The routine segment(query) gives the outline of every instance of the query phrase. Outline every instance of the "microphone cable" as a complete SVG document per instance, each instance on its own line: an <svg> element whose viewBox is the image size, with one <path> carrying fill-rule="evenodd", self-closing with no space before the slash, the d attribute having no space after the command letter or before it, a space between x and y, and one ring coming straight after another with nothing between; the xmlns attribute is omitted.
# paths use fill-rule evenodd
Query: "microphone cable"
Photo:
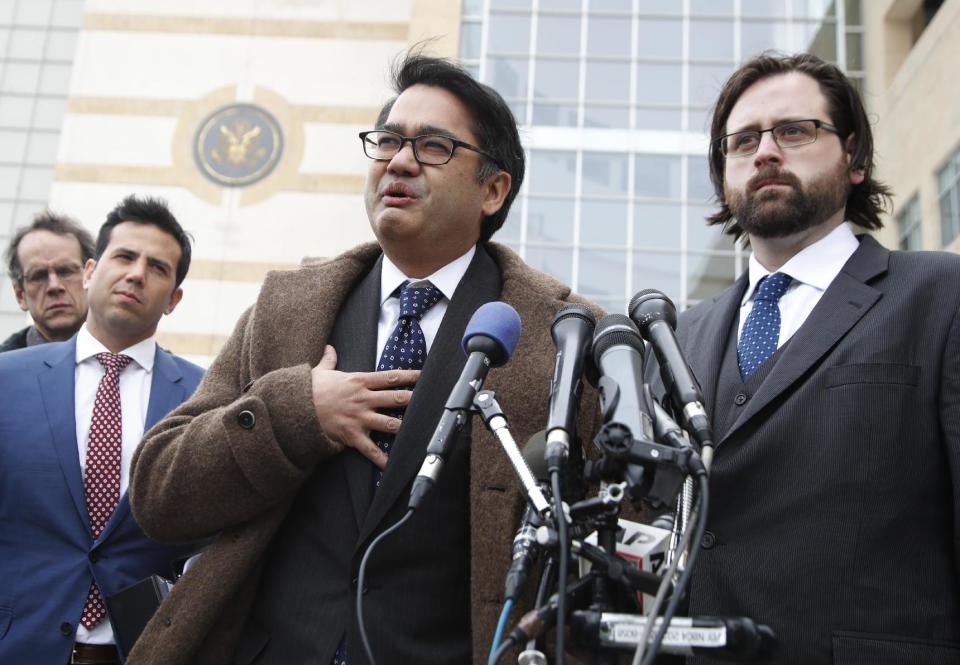
<svg viewBox="0 0 960 665"><path fill-rule="evenodd" d="M368 659L371 665L376 665L371 646L366 632L363 611L363 590L365 585L366 569L371 554L379 543L387 536L400 528L413 514L415 510L411 508L406 513L399 521L384 531L372 541L364 554L359 568L357 585L356 608L358 627L361 639Z"/></svg>
<svg viewBox="0 0 960 665"><path fill-rule="evenodd" d="M570 545L567 528L566 516L563 510L559 468L555 468L550 471L552 491L554 500L559 542L558 553L559 554L557 588L558 599L556 629L556 650L555 661L556 665L563 665L564 659L566 612L566 601L568 568L570 553Z"/></svg>
<svg viewBox="0 0 960 665"><path fill-rule="evenodd" d="M505 631L509 614L512 609L514 602L512 598L507 598L505 602L497 624L490 652L488 656L488 665L495 665L497 660L496 655L499 649L502 638Z"/></svg>

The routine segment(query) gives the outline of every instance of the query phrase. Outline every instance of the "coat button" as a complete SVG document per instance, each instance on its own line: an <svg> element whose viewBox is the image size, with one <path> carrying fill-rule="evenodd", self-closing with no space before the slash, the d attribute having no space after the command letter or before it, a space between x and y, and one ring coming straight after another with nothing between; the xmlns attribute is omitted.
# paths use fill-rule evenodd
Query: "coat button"
<svg viewBox="0 0 960 665"><path fill-rule="evenodd" d="M253 412L248 410L243 410L237 416L239 425L243 428L249 430L254 428L256 422L256 418Z"/></svg>
<svg viewBox="0 0 960 665"><path fill-rule="evenodd" d="M701 542L701 547L704 549L712 549L716 544L716 536L710 531L705 531L702 537Z"/></svg>
<svg viewBox="0 0 960 665"><path fill-rule="evenodd" d="M98 549L91 550L88 555L88 558L91 563L96 563L100 560L101 556L100 552Z"/></svg>
<svg viewBox="0 0 960 665"><path fill-rule="evenodd" d="M59 627L60 633L64 636L72 636L74 631L73 626L67 622L62 622Z"/></svg>
<svg viewBox="0 0 960 665"><path fill-rule="evenodd" d="M743 393L739 393L734 397L734 402L737 406L741 406L748 401L748 396Z"/></svg>

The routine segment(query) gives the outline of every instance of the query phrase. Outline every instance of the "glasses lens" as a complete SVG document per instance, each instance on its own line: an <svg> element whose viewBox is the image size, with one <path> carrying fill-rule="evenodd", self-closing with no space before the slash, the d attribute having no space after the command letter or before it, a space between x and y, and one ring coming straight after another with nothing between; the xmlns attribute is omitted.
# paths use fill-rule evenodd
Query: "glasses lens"
<svg viewBox="0 0 960 665"><path fill-rule="evenodd" d="M415 142L415 147L417 158L421 163L437 165L446 163L451 159L454 148L454 143L451 138L440 135L425 135L417 138Z"/></svg>
<svg viewBox="0 0 960 665"><path fill-rule="evenodd" d="M773 132L778 144L782 147L792 147L814 142L817 136L817 128L815 123L811 120L787 123L774 128Z"/></svg>
<svg viewBox="0 0 960 665"><path fill-rule="evenodd" d="M391 132L381 131L374 131L366 134L363 140L364 149L367 156L374 159L391 159L399 150L402 142L400 136Z"/></svg>
<svg viewBox="0 0 960 665"><path fill-rule="evenodd" d="M753 131L746 131L728 135L723 141L724 154L728 156L742 156L751 154L756 151L760 141L760 133Z"/></svg>

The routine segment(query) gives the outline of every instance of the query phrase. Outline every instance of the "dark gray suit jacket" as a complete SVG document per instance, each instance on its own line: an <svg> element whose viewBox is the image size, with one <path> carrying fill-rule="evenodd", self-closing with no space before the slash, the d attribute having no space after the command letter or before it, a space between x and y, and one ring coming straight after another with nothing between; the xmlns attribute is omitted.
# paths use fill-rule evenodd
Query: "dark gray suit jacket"
<svg viewBox="0 0 960 665"><path fill-rule="evenodd" d="M891 252L866 236L752 397L717 394L717 378L747 283L746 274L721 295L682 314L678 328L679 339L703 388L709 413L732 410L728 432L720 434L711 479L711 506L707 531L693 578L690 599L692 614L747 615L774 628L782 646L774 663L819 664L960 663L960 581L958 551L960 528L960 257L947 253Z"/></svg>

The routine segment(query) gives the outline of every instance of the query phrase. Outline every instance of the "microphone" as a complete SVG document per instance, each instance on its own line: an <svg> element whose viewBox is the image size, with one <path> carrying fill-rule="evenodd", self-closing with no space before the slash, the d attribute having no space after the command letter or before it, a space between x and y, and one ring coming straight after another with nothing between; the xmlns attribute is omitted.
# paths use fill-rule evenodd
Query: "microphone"
<svg viewBox="0 0 960 665"><path fill-rule="evenodd" d="M593 340L593 360L600 374L597 387L600 393L601 409L606 425L616 423L626 427L634 439L652 439L653 433L650 411L642 385L644 345L636 326L626 315L610 314L600 319Z"/></svg>
<svg viewBox="0 0 960 665"><path fill-rule="evenodd" d="M522 520L513 540L512 559L505 578L505 598L516 600L528 577L530 569L536 561L539 553L536 537L537 528L543 524L535 507L528 500ZM545 432L541 431L532 436L522 451L523 458L543 490L546 486L549 473L545 463L544 454L547 444Z"/></svg>
<svg viewBox="0 0 960 665"><path fill-rule="evenodd" d="M551 468L558 468L569 453L570 440L575 434L576 417L582 390L582 378L585 358L591 344L596 321L590 310L583 305L573 304L565 307L557 313L551 327L551 335L557 350L554 373L550 389L548 421L546 431L546 455Z"/></svg>
<svg viewBox="0 0 960 665"><path fill-rule="evenodd" d="M629 307L630 318L635 322L643 338L650 343L659 363L661 378L675 410L700 446L713 446L713 439L709 420L703 405L704 400L699 384L684 357L674 332L677 320L676 308L669 298L659 291L648 289L639 292L632 298Z"/></svg>
<svg viewBox="0 0 960 665"><path fill-rule="evenodd" d="M499 367L507 362L516 346L521 332L521 323L518 313L509 305L502 302L488 302L476 310L466 327L462 342L462 347L468 358L459 378L451 391L440 419L426 449L426 457L420 470L413 483L408 508L415 511L425 495L434 484L447 458L456 434L462 429L473 406L473 401L491 367Z"/></svg>

